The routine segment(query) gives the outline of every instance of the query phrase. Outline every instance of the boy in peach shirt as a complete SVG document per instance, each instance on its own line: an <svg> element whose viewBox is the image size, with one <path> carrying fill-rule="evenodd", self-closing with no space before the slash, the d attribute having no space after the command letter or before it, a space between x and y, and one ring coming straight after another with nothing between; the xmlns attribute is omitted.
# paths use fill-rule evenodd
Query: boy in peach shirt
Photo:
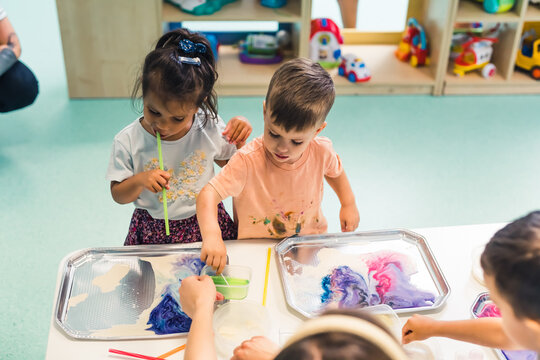
<svg viewBox="0 0 540 360"><path fill-rule="evenodd" d="M335 152L329 139L317 136L326 126L325 119L335 99L335 89L331 77L321 66L306 59L298 58L283 64L272 77L263 107L264 117L264 134L239 150L217 176L212 179L200 192L197 199L197 215L203 240L201 259L221 272L226 262L226 252L217 219L217 204L228 196L233 196L234 218L238 226L238 238L283 238L297 234L301 235L325 233L327 229L327 222L321 211L324 178L336 193L341 203L340 219L342 231L353 231L358 227L359 215L353 192L341 164L340 158Z"/></svg>

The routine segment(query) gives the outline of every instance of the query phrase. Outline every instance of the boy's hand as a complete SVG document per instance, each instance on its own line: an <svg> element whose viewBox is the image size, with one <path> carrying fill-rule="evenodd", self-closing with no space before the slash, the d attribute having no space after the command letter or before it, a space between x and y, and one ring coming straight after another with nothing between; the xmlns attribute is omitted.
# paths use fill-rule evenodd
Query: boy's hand
<svg viewBox="0 0 540 360"><path fill-rule="evenodd" d="M166 171L159 169L152 169L154 170L145 171L138 174L140 180L139 180L143 187L148 190L154 193L160 192L164 188L169 189L168 181L169 181L171 175Z"/></svg>
<svg viewBox="0 0 540 360"><path fill-rule="evenodd" d="M216 291L216 288L211 278L208 275L202 276L193 275L186 278L181 281L181 285L179 291L180 304L183 312L185 312L189 317L193 317L193 316L197 310L207 311L211 312L215 301L219 301L224 299L223 295Z"/></svg>
<svg viewBox="0 0 540 360"><path fill-rule="evenodd" d="M433 336L434 332L434 328L437 323L437 321L429 317L415 314L405 324L402 329L402 343L407 344L413 341L425 340Z"/></svg>
<svg viewBox="0 0 540 360"><path fill-rule="evenodd" d="M252 359L265 360L269 360L273 359L279 352L279 346L278 346L266 337L260 336L255 336L248 340L242 342L240 346L236 347L233 353L231 360L247 360Z"/></svg>
<svg viewBox="0 0 540 360"><path fill-rule="evenodd" d="M202 244L201 255L201 260L209 266L212 266L216 271L219 275L223 270L226 264L227 258L227 254L226 247L220 235L219 239L209 240L203 240Z"/></svg>
<svg viewBox="0 0 540 360"><path fill-rule="evenodd" d="M241 148L245 143L252 131L252 127L247 118L240 116L235 116L229 120L224 131L222 135L226 137L227 141L232 144L236 144L237 148Z"/></svg>
<svg viewBox="0 0 540 360"><path fill-rule="evenodd" d="M342 206L340 212L340 216L341 228L342 232L351 232L355 230L358 226L360 218L358 210L355 203L348 205Z"/></svg>

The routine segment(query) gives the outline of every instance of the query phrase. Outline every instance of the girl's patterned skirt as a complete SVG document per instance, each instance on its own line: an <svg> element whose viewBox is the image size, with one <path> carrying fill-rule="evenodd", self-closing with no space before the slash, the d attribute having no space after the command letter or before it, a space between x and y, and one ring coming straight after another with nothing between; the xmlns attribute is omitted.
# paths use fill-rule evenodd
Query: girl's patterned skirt
<svg viewBox="0 0 540 360"><path fill-rule="evenodd" d="M169 220L170 235L166 237L165 224L164 219L155 219L144 209L137 208L133 213L127 236L124 245L162 244L177 243L189 243L202 241L200 230L196 215L186 219L178 220ZM237 239L237 229L233 221L225 209L223 203L218 203L218 220L221 230L223 240Z"/></svg>

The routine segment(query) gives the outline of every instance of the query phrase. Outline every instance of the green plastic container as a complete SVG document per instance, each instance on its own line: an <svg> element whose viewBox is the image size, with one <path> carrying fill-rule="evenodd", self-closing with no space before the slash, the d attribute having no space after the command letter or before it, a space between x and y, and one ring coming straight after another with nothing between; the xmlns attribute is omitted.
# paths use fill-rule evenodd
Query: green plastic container
<svg viewBox="0 0 540 360"><path fill-rule="evenodd" d="M201 270L201 275L210 275L216 287L216 290L222 294L226 300L240 300L247 297L251 275L251 268L245 266L227 265L224 269L221 276L216 274L212 267L206 266Z"/></svg>
<svg viewBox="0 0 540 360"><path fill-rule="evenodd" d="M217 276L212 276L212 280L213 280L217 290L219 292L227 299L234 299L236 300L243 299L247 296L249 285L249 280L246 279L236 278L226 276L225 279L221 276L215 275Z"/></svg>

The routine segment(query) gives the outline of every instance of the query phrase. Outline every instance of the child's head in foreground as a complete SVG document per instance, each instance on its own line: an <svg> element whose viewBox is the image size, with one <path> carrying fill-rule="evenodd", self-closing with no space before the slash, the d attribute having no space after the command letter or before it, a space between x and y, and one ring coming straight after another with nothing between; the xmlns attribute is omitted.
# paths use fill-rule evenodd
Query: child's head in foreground
<svg viewBox="0 0 540 360"><path fill-rule="evenodd" d="M275 358L275 360L293 359L298 360L310 360L314 359L323 360L401 360L406 359L404 351L388 329L367 313L361 311L340 309L325 312L322 316L306 321Z"/></svg>
<svg viewBox="0 0 540 360"><path fill-rule="evenodd" d="M311 141L326 126L325 119L333 104L335 97L334 83L330 75L319 64L304 58L296 58L285 63L276 71L271 80L263 107L264 111L264 145L266 149L277 162L293 163L299 159Z"/></svg>
<svg viewBox="0 0 540 360"><path fill-rule="evenodd" d="M163 35L158 41L155 48L146 56L141 75L137 82L133 91L132 98L136 98L142 88L143 115L143 126L148 130L159 131L163 139L173 140L190 128L195 114L200 107L207 115L206 119L217 116L217 99L214 89L214 85L217 79L217 75L214 56L208 41L204 36L198 33L193 33L185 29L177 29Z"/></svg>
<svg viewBox="0 0 540 360"><path fill-rule="evenodd" d="M504 331L515 342L525 348L540 351L540 211L535 211L509 224L497 232L486 246L481 258L481 264L484 271L484 277L491 297L499 308L501 312Z"/></svg>

